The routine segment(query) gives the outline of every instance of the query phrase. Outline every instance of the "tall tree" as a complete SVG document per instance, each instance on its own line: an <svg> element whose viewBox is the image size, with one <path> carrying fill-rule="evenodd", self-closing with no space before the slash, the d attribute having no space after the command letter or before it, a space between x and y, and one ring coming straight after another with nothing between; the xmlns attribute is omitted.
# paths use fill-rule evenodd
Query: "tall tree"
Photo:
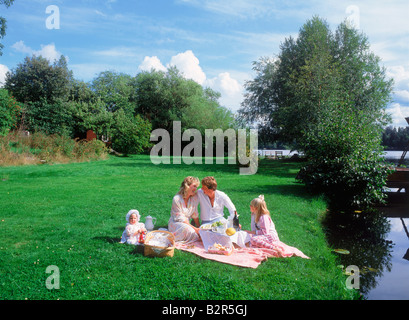
<svg viewBox="0 0 409 320"><path fill-rule="evenodd" d="M54 103L57 101L63 101L68 98L73 80L72 72L68 69L66 59L63 55L52 64L45 58L38 56L26 57L23 63L18 64L17 68L6 74L5 88L15 96L18 101L23 102L31 102L46 101L49 103Z"/></svg>
<svg viewBox="0 0 409 320"><path fill-rule="evenodd" d="M91 88L94 92L106 105L107 110L114 112L121 108L129 115L133 115L135 106L130 106L130 98L132 91L132 76L123 73L119 73L112 71L104 71L99 74L91 83Z"/></svg>
<svg viewBox="0 0 409 320"><path fill-rule="evenodd" d="M383 163L381 143L382 126L388 123L389 117L386 113L386 108L391 99L393 81L386 78L385 69L380 66L380 59L369 50L369 44L366 36L344 23L340 24L335 33L331 32L327 23L318 17L312 17L300 30L297 41L290 37L284 41L277 59L262 59L254 65L258 76L246 84L247 93L240 114L244 120L259 120L261 128L280 137L283 141L296 142L297 148L306 154L308 161L299 174L299 178L311 188L324 193L331 204L337 207L362 208L383 200L384 196L383 190L389 170Z"/></svg>
<svg viewBox="0 0 409 320"><path fill-rule="evenodd" d="M303 149L305 136L308 131L316 127L323 109L337 101L341 103L347 100L355 109L369 113L374 123L385 125L388 120L385 111L387 105L391 99L392 81L386 78L385 69L379 65L380 59L370 52L367 37L355 29L350 28L346 23L340 24L335 33L331 31L326 21L318 17L314 17L302 26L297 41L290 37L283 42L280 53L276 59L261 58L258 62L254 62L254 69L257 73L256 79L246 82L247 92L239 114L247 121L259 121L264 132L274 133L282 140L288 142L296 141L298 149Z"/></svg>

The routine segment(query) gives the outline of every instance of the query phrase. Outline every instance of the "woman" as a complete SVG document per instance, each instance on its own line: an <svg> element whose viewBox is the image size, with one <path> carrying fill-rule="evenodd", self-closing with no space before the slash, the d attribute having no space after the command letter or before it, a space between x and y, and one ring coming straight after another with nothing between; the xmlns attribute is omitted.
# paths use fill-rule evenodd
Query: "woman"
<svg viewBox="0 0 409 320"><path fill-rule="evenodd" d="M171 210L171 216L168 223L168 230L174 234L176 242L185 242L183 243L193 242L199 239L199 233L198 202L198 198L196 194L199 183L199 179L194 177L189 176L184 179L181 185L179 192L173 198ZM190 225L190 219L193 219L196 226Z"/></svg>

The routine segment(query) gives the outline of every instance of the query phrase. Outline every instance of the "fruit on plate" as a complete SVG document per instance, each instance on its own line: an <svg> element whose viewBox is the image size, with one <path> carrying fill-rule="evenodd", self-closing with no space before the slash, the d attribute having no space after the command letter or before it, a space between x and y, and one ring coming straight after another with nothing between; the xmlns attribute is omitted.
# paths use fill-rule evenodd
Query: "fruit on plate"
<svg viewBox="0 0 409 320"><path fill-rule="evenodd" d="M233 228L231 227L227 229L226 232L227 235L230 236L234 235L236 232L237 231Z"/></svg>

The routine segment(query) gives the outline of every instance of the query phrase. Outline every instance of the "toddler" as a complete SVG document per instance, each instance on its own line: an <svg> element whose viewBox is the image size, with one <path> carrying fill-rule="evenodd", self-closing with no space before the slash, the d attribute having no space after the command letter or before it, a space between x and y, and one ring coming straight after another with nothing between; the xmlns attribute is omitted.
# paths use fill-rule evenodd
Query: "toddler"
<svg viewBox="0 0 409 320"><path fill-rule="evenodd" d="M139 222L140 218L140 213L136 210L130 210L126 216L127 223L120 242L125 243L136 245L143 244L144 240L144 236L147 231L145 227L144 223Z"/></svg>

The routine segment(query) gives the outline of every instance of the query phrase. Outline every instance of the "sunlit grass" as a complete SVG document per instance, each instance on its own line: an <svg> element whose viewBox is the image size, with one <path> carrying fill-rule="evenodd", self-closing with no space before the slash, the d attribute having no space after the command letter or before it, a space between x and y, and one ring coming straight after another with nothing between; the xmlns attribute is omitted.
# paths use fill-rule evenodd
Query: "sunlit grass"
<svg viewBox="0 0 409 320"><path fill-rule="evenodd" d="M1 229L0 248L0 285L1 299L241 299L245 300L266 299L350 299L356 297L356 293L345 288L345 277L337 266L336 257L328 247L319 220L327 207L322 199L309 195L303 186L295 181L300 163L265 160L260 163L257 175L241 176L236 165L196 164L152 165L149 156L131 156L96 162L0 168ZM176 194L183 178L188 175L196 176L200 179L208 175L216 176L218 188L228 194L236 206L244 229L250 229L249 202L260 194L264 194L281 240L302 250L311 260L294 257L285 259L271 258L264 262L255 270L205 260L190 253L176 250L173 258L148 258L133 246L119 243L125 223L125 215L131 209L139 209L143 221L148 214L157 218L156 227L166 227L169 217L172 197ZM57 266L60 271L60 289L48 290L45 284L47 277L46 268L51 265Z"/></svg>

